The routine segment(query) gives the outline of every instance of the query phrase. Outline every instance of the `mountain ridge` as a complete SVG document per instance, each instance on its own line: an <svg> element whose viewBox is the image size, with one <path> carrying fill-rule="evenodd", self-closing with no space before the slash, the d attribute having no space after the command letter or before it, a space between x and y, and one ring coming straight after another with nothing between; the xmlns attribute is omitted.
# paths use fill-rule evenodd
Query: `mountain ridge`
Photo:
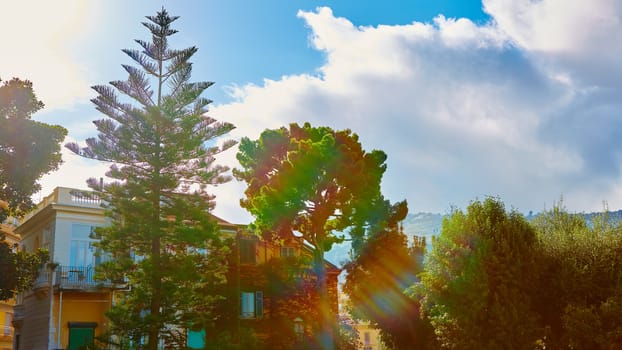
<svg viewBox="0 0 622 350"><path fill-rule="evenodd" d="M409 244L412 242L414 236L425 237L428 249L430 248L433 237L439 234L441 230L443 218L449 214L444 214L425 212L419 212L415 213L409 213L402 222L403 232L407 235ZM335 245L325 256L328 261L338 266L343 266L350 256L350 242L346 241ZM607 211L610 221L622 221L622 209L614 211ZM602 210L601 212L579 213L574 213L574 215L583 215L589 224L596 216L606 213ZM531 212L527 215L523 214L529 222L541 214Z"/></svg>

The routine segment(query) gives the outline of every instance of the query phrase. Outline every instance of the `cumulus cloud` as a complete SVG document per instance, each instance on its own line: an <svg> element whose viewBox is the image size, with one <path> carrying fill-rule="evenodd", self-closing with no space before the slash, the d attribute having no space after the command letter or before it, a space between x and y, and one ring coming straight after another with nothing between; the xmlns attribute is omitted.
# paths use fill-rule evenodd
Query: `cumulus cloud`
<svg viewBox="0 0 622 350"><path fill-rule="evenodd" d="M326 61L313 72L265 80L261 83L229 87L233 102L213 107L210 116L234 123L237 127L230 136L238 140L243 137L257 138L262 130L305 121L338 129L349 128L360 135L364 148L385 150L389 157L382 190L393 200L409 199L411 211L444 212L452 205L464 206L471 200L497 194L509 205L524 211L538 211L563 196L571 210L600 210L605 199L612 209L622 208L622 182L620 142L622 138L622 102L619 97L622 91L622 40L622 4L615 0L595 0L587 4L576 1L546 0L484 0L484 10L492 17L488 23L478 24L464 18L447 18L441 15L429 23L415 22L405 25L358 26L346 18L337 17L325 6L309 12L300 11L297 16L309 27L309 44L323 54ZM15 75L33 80L38 95L48 105L66 108L88 91L88 84L70 50L58 50L58 45L69 45L58 38L77 26L86 24L68 15L64 29L49 31L26 29L20 40L9 38L6 47L22 52L14 58L10 52L0 58L0 77ZM45 177L43 193L49 193L56 186L84 187L86 178L102 176L108 165L85 160L65 151L65 164L60 171ZM234 222L249 222L250 216L238 206L245 185L234 182L213 189L218 198L215 214ZM54 80L63 81L63 88L36 84L42 74L54 75ZM219 162L235 167L235 149L219 156ZM3 33L14 31L24 24L6 21L0 24ZM85 3L74 2L66 13L78 13ZM26 65L23 74L16 68L9 74L2 67L20 67L17 63ZM86 130L82 120L70 126L72 130ZM35 22L43 26L51 20L42 14ZM44 56L46 64L37 69Z"/></svg>
<svg viewBox="0 0 622 350"><path fill-rule="evenodd" d="M523 0L483 0L484 10L492 16L498 29L509 36L515 44L544 63L548 69L557 74L566 74L580 81L584 84L597 85L616 86L622 76L622 66L618 63L622 53L622 41L619 36L622 31L622 2L615 0L604 0L592 1L588 4L579 0L543 0L539 1Z"/></svg>
<svg viewBox="0 0 622 350"><path fill-rule="evenodd" d="M526 1L486 0L483 7L494 19L499 30L507 34L510 39L551 77L568 85L566 105L552 107L544 117L538 135L559 148L573 149L584 163L584 171L578 174L573 184L567 183L583 202L593 202L596 195L614 202L616 209L622 205L617 196L620 180L620 162L619 141L622 136L622 121L619 116L622 106L619 96L622 92L622 67L619 63L622 55L622 41L618 39L622 34L622 3L614 0L601 0L592 2L588 5L579 1L560 1L556 0Z"/></svg>
<svg viewBox="0 0 622 350"><path fill-rule="evenodd" d="M603 200L609 200L611 208L622 207L618 194L621 189L618 144L621 136L619 91L620 83L593 72L620 71L609 50L618 51L622 44L617 38L622 32L619 19L622 7L612 0L600 0L585 4L554 0L532 1L486 0L483 5L493 20L483 25L468 20L438 17L431 23L414 22L406 25L357 26L345 18L336 17L328 7L297 14L309 26L311 46L325 54L325 62L316 74L286 76L278 80L267 80L262 84L233 87L237 101L213 109L214 117L233 122L237 127L234 137L257 137L263 128L275 128L293 122L310 122L315 125L327 125L337 129L350 128L360 135L364 148L385 150L389 157L383 188L392 200L408 199L412 211L445 211L452 205L463 206L476 197L498 195L510 205L524 211L539 210L564 195L567 205L576 210L600 210ZM579 35L576 23L582 26Z"/></svg>

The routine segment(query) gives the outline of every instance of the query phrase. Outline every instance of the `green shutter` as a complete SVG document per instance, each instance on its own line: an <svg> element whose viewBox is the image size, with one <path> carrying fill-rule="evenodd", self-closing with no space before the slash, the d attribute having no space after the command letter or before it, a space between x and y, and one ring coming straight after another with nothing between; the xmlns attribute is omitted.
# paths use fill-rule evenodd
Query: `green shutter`
<svg viewBox="0 0 622 350"><path fill-rule="evenodd" d="M243 292L240 292L239 299L238 307L239 307L238 317L243 317L244 306L243 303Z"/></svg>
<svg viewBox="0 0 622 350"><path fill-rule="evenodd" d="M258 318L263 317L263 294L261 291L257 291L255 294L256 302L255 309L257 319Z"/></svg>
<svg viewBox="0 0 622 350"><path fill-rule="evenodd" d="M205 337L206 333L205 330L196 331L188 330L187 339L187 346L192 349L203 349L205 345Z"/></svg>

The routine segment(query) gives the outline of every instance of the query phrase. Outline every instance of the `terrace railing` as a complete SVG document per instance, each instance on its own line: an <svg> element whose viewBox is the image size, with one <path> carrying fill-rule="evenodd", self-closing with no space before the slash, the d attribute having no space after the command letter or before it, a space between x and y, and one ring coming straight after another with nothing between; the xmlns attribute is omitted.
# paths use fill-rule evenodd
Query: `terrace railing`
<svg viewBox="0 0 622 350"><path fill-rule="evenodd" d="M113 288L118 287L116 284L106 280L97 280L94 278L95 274L95 268L92 266L70 266L58 265L54 271L54 286L61 289L84 290L89 290L101 288ZM46 268L40 270L39 275L34 284L33 288L35 290L49 287L51 282L51 271Z"/></svg>
<svg viewBox="0 0 622 350"><path fill-rule="evenodd" d="M13 327L7 325L3 325L2 327L1 325L0 335L7 336L9 336L13 334Z"/></svg>

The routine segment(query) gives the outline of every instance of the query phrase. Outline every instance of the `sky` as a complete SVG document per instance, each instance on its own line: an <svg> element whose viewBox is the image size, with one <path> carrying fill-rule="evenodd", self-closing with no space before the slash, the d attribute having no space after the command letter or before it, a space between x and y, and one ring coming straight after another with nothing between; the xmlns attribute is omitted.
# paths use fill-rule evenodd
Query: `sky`
<svg viewBox="0 0 622 350"><path fill-rule="evenodd" d="M90 86L126 78L120 65L132 62L120 49L139 47L133 40L150 38L140 22L163 7L179 18L173 26L179 30L170 43L176 49L195 45L200 49L193 59L193 80L216 82L203 96L214 100L208 115L237 126L228 139L257 138L263 129L308 122L356 132L365 150L381 149L389 156L381 190L391 201L408 200L410 212L448 213L452 207L464 208L473 200L497 195L509 207L525 213L550 208L562 198L567 209L578 212L622 208L622 2L615 0L484 0L336 1L284 0L176 1L66 0L0 2L3 49L0 58L0 79L15 77L32 80L36 94L47 106L32 118L46 123L62 125L69 130L67 141L82 141L97 134L92 121L103 118L89 100L95 96ZM102 176L109 165L88 161L63 150L64 165L42 179L43 190L34 196L37 201L58 186L86 188L86 178ZM215 214L237 224L253 220L239 205L245 185L234 181L212 189L217 196ZM236 167L235 148L220 157L218 163Z"/></svg>

